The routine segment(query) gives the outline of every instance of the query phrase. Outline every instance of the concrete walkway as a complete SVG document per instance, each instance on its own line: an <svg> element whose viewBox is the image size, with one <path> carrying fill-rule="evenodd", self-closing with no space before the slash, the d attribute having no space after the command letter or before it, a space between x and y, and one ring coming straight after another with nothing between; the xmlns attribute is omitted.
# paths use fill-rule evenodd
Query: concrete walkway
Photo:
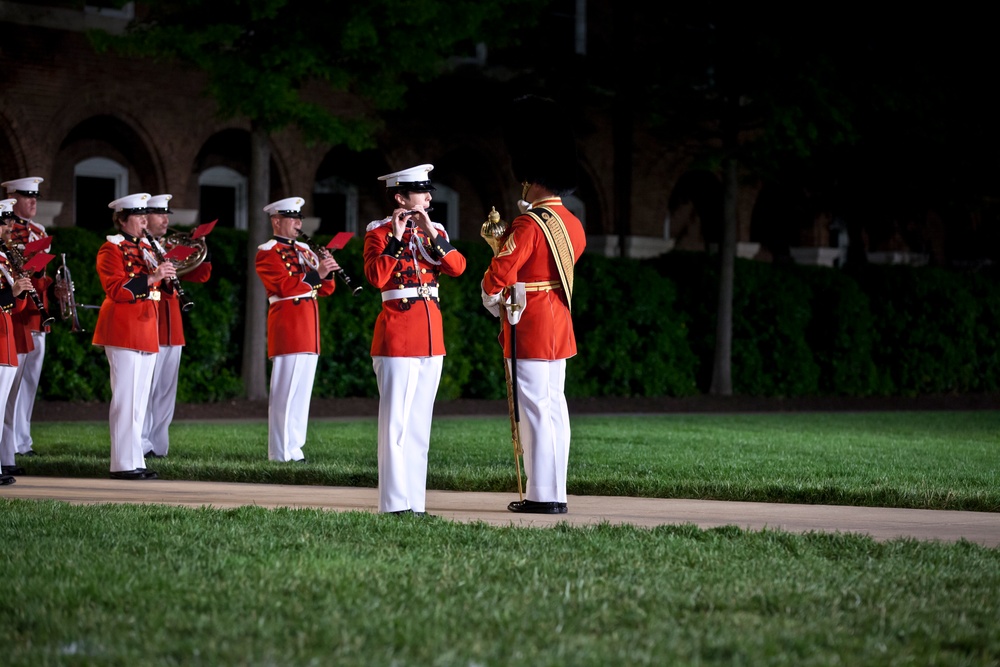
<svg viewBox="0 0 1000 667"><path fill-rule="evenodd" d="M694 500L588 496L570 496L568 515L517 515L506 510L507 504L517 495L480 492L427 491L428 513L453 521L543 527L565 522L573 525L628 524L645 527L670 524L692 524L704 528L732 525L749 530L771 529L795 533L824 532L864 534L881 541L905 537L929 541L954 542L963 540L989 547L1000 547L1000 513ZM227 508L249 505L268 507L319 508L334 511L376 511L377 489L367 488L161 480L139 481L21 476L14 485L0 487L0 498L51 499L77 504L116 503L161 504L181 506Z"/></svg>

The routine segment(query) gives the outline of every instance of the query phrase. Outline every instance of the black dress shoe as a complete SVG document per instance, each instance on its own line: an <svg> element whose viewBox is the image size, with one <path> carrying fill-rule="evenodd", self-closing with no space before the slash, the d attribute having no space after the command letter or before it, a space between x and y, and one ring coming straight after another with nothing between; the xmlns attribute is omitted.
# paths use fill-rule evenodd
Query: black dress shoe
<svg viewBox="0 0 1000 667"><path fill-rule="evenodd" d="M568 508L566 503L556 502L540 502L529 500L523 500L521 501L513 501L508 506L509 511L521 513L554 514L568 513Z"/></svg>
<svg viewBox="0 0 1000 667"><path fill-rule="evenodd" d="M146 469L137 469L129 471L118 471L109 473L112 479L134 480L155 479L157 478L157 473Z"/></svg>
<svg viewBox="0 0 1000 667"><path fill-rule="evenodd" d="M16 456L27 456L31 457L38 456L37 452L33 450L28 450L28 451L21 453L23 452L18 452L17 451Z"/></svg>
<svg viewBox="0 0 1000 667"><path fill-rule="evenodd" d="M0 486L14 484L17 480L12 475L6 474L0 474Z"/></svg>
<svg viewBox="0 0 1000 667"><path fill-rule="evenodd" d="M165 458L165 455L159 455L152 451L150 451L144 454L144 458L148 458L159 459Z"/></svg>
<svg viewBox="0 0 1000 667"><path fill-rule="evenodd" d="M19 466L0 466L0 473L8 475L26 475L26 470Z"/></svg>

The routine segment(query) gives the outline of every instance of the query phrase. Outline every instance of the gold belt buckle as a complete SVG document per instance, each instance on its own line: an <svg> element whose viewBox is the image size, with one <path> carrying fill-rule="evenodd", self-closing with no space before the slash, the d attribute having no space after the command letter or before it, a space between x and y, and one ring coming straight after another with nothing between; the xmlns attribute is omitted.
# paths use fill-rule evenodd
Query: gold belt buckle
<svg viewBox="0 0 1000 667"><path fill-rule="evenodd" d="M417 295L423 298L428 298L430 295L430 290L427 285L421 284L417 289Z"/></svg>
<svg viewBox="0 0 1000 667"><path fill-rule="evenodd" d="M152 301L157 301L157 302L161 299L161 295L160 291L156 290L151 290L148 297Z"/></svg>

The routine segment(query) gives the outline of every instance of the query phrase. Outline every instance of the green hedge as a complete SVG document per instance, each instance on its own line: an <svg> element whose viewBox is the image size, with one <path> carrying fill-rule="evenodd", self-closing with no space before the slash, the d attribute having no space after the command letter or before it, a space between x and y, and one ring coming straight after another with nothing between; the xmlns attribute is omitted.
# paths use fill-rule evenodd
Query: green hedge
<svg viewBox="0 0 1000 667"><path fill-rule="evenodd" d="M963 273L927 268L869 266L856 272L738 260L736 265L732 375L735 394L769 396L847 395L852 396L995 392L1000 389L1000 288L994 272ZM569 396L686 396L708 391L713 364L718 274L714 256L677 252L642 262L587 255L577 266L573 310L579 353L567 366ZM245 232L216 228L210 242L213 277L207 284L184 284L196 307L185 315L188 344L183 357L178 397L185 402L219 401L239 397L247 256ZM447 352L439 398L504 398L505 382L498 336L501 324L481 307L479 283L492 255L484 241L456 241L469 263L465 275L441 279ZM370 358L371 332L381 304L377 293L363 278L360 238L338 253L338 260L362 291L356 297L341 286L332 297L321 300L322 348L314 390L315 397L372 397L378 395ZM39 395L47 400L109 400L107 359L90 345L97 310L80 310L85 333L71 333L66 321L57 320L49 340ZM99 305L103 297L95 271L96 253L105 236L78 228L54 229L53 253L65 252L80 303Z"/></svg>

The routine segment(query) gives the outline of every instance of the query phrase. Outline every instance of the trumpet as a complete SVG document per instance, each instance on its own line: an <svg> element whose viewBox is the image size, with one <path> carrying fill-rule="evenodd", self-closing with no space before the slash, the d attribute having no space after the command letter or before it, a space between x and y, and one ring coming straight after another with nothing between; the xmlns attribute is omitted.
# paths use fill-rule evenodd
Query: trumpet
<svg viewBox="0 0 1000 667"><path fill-rule="evenodd" d="M6 243L6 255L14 271L18 277L30 277L29 273L24 271L23 267L26 262L22 251L24 247L9 240ZM48 313L44 306L43 300L34 288L28 292L40 314L42 327L48 326L56 319Z"/></svg>
<svg viewBox="0 0 1000 667"><path fill-rule="evenodd" d="M194 307L194 302L190 300L184 291L179 278L175 275L171 280L171 284L178 298L182 311L186 312L190 310ZM143 230L145 236L150 244L158 262L161 263L167 261L164 256L159 245L148 230Z"/></svg>
<svg viewBox="0 0 1000 667"><path fill-rule="evenodd" d="M67 265L65 253L61 253L62 263L55 276L55 282L62 288L55 291L61 308L61 316L63 320L71 319L71 333L85 333L79 320L77 303L75 299L75 288L70 271Z"/></svg>
<svg viewBox="0 0 1000 667"><path fill-rule="evenodd" d="M318 257L322 257L326 255L333 255L327 248L321 246L310 237L304 233L300 233L299 236L310 248ZM335 271L336 274L352 292L352 296L356 296L364 288L360 285L354 286L351 279L342 268Z"/></svg>

